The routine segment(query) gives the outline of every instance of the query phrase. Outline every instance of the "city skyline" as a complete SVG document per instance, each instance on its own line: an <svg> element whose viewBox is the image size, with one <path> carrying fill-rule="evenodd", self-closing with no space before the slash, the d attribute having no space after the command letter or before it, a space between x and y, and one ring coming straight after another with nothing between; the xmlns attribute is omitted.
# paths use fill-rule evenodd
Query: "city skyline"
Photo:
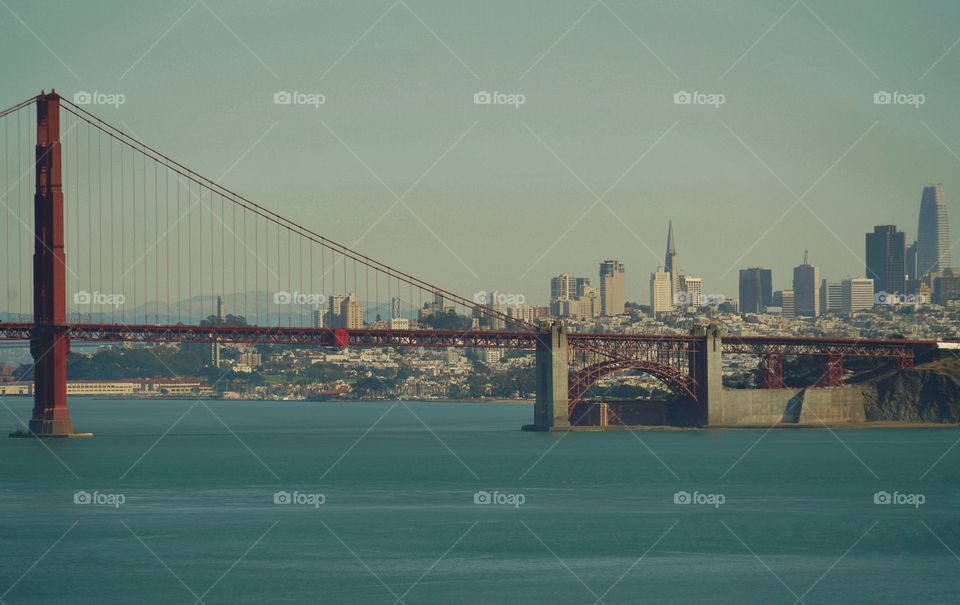
<svg viewBox="0 0 960 605"><path fill-rule="evenodd" d="M836 259L835 276L860 274L864 259L857 241L872 224L896 224L913 236L916 187L926 181L945 183L949 215L960 215L955 151L960 147L960 123L946 100L957 96L959 51L950 49L960 6L946 2L919 7L893 6L865 22L855 7L810 4L829 31L804 7L727 5L689 13L681 7L610 2L612 12L573 1L515 8L516 20L504 25L497 7L474 6L465 16L428 1L409 6L430 30L402 6L385 3L342 7L332 19L321 7L308 8L291 30L279 16L290 11L270 4L244 8L210 5L229 29L199 5L158 41L189 6L152 6L149 17L117 26L111 13L94 20L77 6L51 17L39 6L18 0L9 6L49 45L52 55L15 19L0 23L5 56L22 47L36 50L30 66L10 64L1 94L8 106L26 92L54 86L70 99L78 92L123 93L125 104L90 106L92 112L123 123L140 137L267 206L380 258L395 257L399 267L429 266L432 279L468 293L495 282L503 291L529 291L532 278L568 272L592 275L599 259L618 258L644 276L661 260L663 224L673 217L682 233L681 270L704 277L706 289L735 293L738 268L762 265L786 276L803 248L819 248L818 257ZM899 90L923 92L927 101L920 107L874 104L874 93ZM720 108L673 104L674 93L699 90L726 94ZM527 102L518 108L473 104L477 91L521 92ZM281 91L323 94L322 106L274 105L274 94ZM118 52L103 58L82 41L109 34ZM646 279L627 280L627 300L646 299ZM399 244L407 233L424 239L424 250ZM502 251L481 233L518 243ZM157 71L166 63L185 66L183 70ZM719 20L726 24L722 36L713 26ZM594 201L613 184L602 205Z"/></svg>

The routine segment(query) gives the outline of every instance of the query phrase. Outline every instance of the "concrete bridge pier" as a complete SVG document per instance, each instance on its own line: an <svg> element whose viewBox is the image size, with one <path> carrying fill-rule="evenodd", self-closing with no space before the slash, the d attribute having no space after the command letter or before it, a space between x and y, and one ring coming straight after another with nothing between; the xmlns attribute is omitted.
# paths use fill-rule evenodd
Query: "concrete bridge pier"
<svg viewBox="0 0 960 605"><path fill-rule="evenodd" d="M541 323L536 346L536 399L534 413L534 424L523 426L524 430L545 431L565 430L570 428L568 410L568 352L566 327L561 321Z"/></svg>
<svg viewBox="0 0 960 605"><path fill-rule="evenodd" d="M698 345L698 349L693 355L690 366L692 375L696 382L698 404L702 415L702 423L708 426L722 424L723 400L722 365L722 337L720 327L714 323L706 326L695 327L692 331L692 335L701 337L702 341Z"/></svg>

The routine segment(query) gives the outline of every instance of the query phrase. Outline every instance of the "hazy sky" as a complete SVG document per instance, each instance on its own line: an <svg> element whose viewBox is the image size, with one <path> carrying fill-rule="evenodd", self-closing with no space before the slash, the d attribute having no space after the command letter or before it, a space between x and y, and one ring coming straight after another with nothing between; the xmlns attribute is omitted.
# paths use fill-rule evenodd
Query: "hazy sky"
<svg viewBox="0 0 960 605"><path fill-rule="evenodd" d="M78 91L123 93L125 105L92 107L93 112L213 179L235 164L222 180L225 185L345 244L462 294L493 288L546 302L549 276L564 272L596 278L603 258L622 258L627 268L627 299L646 303L649 273L662 261L668 220L673 218L681 269L704 278L704 291L735 294L738 268L759 265L773 267L775 288L789 287L790 271L809 247L812 262L830 279L863 274L863 234L875 224L895 223L915 238L921 186L930 181L945 184L954 239L960 238L960 44L960 4L955 1L804 1L446 0L288 2L207 0L47 2L6 0L0 1L0 106L6 107L52 85L68 98ZM273 94L279 90L323 94L323 106L274 105ZM522 107L473 104L476 91L524 94ZM922 107L874 104L876 91L922 93ZM724 94L721 107L674 104L677 91Z"/></svg>

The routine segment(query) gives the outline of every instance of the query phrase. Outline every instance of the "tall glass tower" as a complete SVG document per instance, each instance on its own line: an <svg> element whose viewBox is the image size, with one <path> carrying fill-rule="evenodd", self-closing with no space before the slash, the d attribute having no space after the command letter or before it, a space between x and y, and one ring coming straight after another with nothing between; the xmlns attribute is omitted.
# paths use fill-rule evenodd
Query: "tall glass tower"
<svg viewBox="0 0 960 605"><path fill-rule="evenodd" d="M918 277L922 277L928 273L940 271L951 266L949 226L947 216L947 210L944 191L941 184L925 186L923 189L919 217L917 247Z"/></svg>

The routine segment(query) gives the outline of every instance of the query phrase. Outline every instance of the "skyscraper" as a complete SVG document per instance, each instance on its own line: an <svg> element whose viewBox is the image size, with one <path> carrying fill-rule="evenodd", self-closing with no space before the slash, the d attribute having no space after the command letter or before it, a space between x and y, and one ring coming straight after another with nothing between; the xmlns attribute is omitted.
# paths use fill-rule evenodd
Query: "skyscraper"
<svg viewBox="0 0 960 605"><path fill-rule="evenodd" d="M601 263L599 272L600 282L601 314L607 316L624 314L625 278L624 264L617 260L606 260Z"/></svg>
<svg viewBox="0 0 960 605"><path fill-rule="evenodd" d="M739 299L740 313L763 313L766 306L773 306L772 273L770 269L757 268L741 269L739 275Z"/></svg>
<svg viewBox="0 0 960 605"><path fill-rule="evenodd" d="M795 311L795 316L817 317L820 311L819 291L820 279L819 268L809 264L807 252L805 251L803 264L794 268L793 275L793 284Z"/></svg>
<svg viewBox="0 0 960 605"><path fill-rule="evenodd" d="M341 295L332 295L328 297L328 302L326 316L327 319L325 323L330 327L342 327L341 308L345 297Z"/></svg>
<svg viewBox="0 0 960 605"><path fill-rule="evenodd" d="M830 282L824 278L821 282L819 299L820 309L820 314L825 314L829 312L844 312L843 286L842 282Z"/></svg>
<svg viewBox="0 0 960 605"><path fill-rule="evenodd" d="M668 225L668 235L666 247L665 258L663 267L666 272L670 274L670 300L676 303L678 294L680 290L679 285L679 268L672 227L672 220Z"/></svg>
<svg viewBox="0 0 960 605"><path fill-rule="evenodd" d="M917 250L918 278L922 278L928 273L941 271L945 268L951 266L950 240L947 213L944 190L941 184L924 186L922 193L918 225Z"/></svg>
<svg viewBox="0 0 960 605"><path fill-rule="evenodd" d="M656 272L651 273L649 289L650 293L650 302L651 312L655 315L672 311L676 302L671 293L671 286L672 276L662 267L658 267Z"/></svg>
<svg viewBox="0 0 960 605"><path fill-rule="evenodd" d="M358 329L363 327L363 307L357 300L355 294L351 292L348 296L341 298L340 305L340 312L338 316L339 323L338 327L350 329Z"/></svg>
<svg viewBox="0 0 960 605"><path fill-rule="evenodd" d="M896 225L881 225L874 227L873 233L866 234L866 277L874 279L876 293L896 294L905 292L905 234L897 230Z"/></svg>
<svg viewBox="0 0 960 605"><path fill-rule="evenodd" d="M867 278L854 278L842 280L842 291L844 312L849 313L872 308L875 304L874 289L874 280Z"/></svg>
<svg viewBox="0 0 960 605"><path fill-rule="evenodd" d="M555 277L551 278L551 301L566 300L576 298L576 283L577 279L570 275L566 274L562 274Z"/></svg>
<svg viewBox="0 0 960 605"><path fill-rule="evenodd" d="M502 295L496 290L486 292L486 307L494 313L488 319L487 325L492 329L501 331L504 327L504 320L500 314L503 312L501 303L503 299Z"/></svg>
<svg viewBox="0 0 960 605"><path fill-rule="evenodd" d="M590 279L588 278L577 277L575 280L575 296L579 298L585 296L586 289L590 287Z"/></svg>
<svg viewBox="0 0 960 605"><path fill-rule="evenodd" d="M913 280L917 280L921 277L919 268L920 266L918 258L918 243L915 241L906 247L905 258L905 276L908 281Z"/></svg>
<svg viewBox="0 0 960 605"><path fill-rule="evenodd" d="M781 316L791 318L795 317L795 294L793 290L776 291L773 296L774 306L779 306L781 309Z"/></svg>
<svg viewBox="0 0 960 605"><path fill-rule="evenodd" d="M681 299L683 303L684 310L689 307L698 308L703 305L703 293L702 278L699 277L680 275L680 287Z"/></svg>

